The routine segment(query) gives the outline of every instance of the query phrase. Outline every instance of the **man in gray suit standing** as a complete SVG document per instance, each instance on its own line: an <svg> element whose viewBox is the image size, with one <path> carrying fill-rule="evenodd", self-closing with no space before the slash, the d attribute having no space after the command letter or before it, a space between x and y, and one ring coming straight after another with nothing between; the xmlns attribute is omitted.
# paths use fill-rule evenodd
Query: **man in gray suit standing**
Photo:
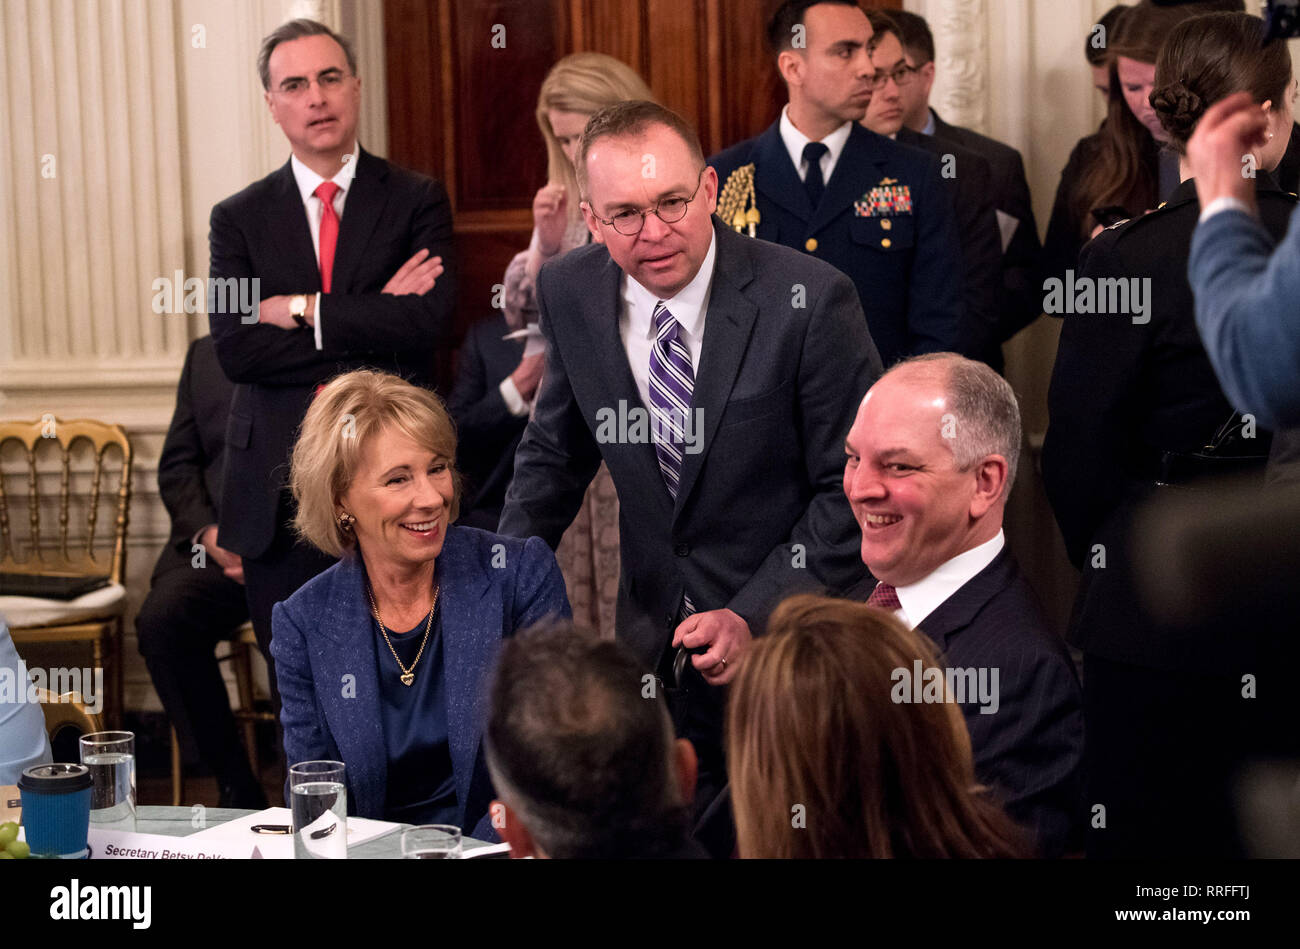
<svg viewBox="0 0 1300 949"><path fill-rule="evenodd" d="M650 102L623 102L593 116L583 134L576 159L583 211L595 242L545 266L538 278L538 302L549 350L536 410L523 436L500 524L502 534L541 537L554 547L575 515L586 488L603 458L619 493L622 566L616 632L668 688L679 732L695 744L700 761L696 816L726 783L721 748L723 690L775 604L796 591L846 589L865 575L857 551L857 528L840 487L845 442L859 400L882 371L853 283L832 266L778 245L743 237L714 220L718 186L693 130L678 115Z"/></svg>

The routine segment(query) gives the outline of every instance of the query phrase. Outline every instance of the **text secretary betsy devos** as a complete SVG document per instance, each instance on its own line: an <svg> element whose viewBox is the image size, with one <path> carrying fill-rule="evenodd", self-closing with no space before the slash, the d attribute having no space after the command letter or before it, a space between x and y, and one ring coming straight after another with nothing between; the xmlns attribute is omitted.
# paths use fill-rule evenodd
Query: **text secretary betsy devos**
<svg viewBox="0 0 1300 949"><path fill-rule="evenodd" d="M552 552L540 539L518 540L452 524L457 514L460 487L454 467L456 441L453 423L436 395L386 373L361 370L340 375L318 392L307 413L292 454L291 487L297 503L296 527L303 538L340 560L273 608L272 652L281 694L285 752L289 763L327 758L345 762L350 814L416 824L450 823L479 838L495 839L487 811L493 794L479 745L486 712L486 683L503 638L549 617L570 615L564 583Z"/></svg>

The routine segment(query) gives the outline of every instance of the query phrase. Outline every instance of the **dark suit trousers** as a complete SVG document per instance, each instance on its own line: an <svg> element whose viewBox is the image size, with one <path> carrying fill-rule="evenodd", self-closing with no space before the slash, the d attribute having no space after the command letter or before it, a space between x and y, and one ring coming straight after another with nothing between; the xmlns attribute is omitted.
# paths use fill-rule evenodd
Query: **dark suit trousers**
<svg viewBox="0 0 1300 949"><path fill-rule="evenodd" d="M1292 695L1269 697L1262 688L1258 698L1243 699L1241 677L1158 670L1114 661L1084 653L1085 756L1089 807L1088 856L1104 858L1204 858L1245 856L1237 826L1234 786L1244 766L1253 760L1294 753ZM1098 803L1106 806L1106 828L1097 828L1091 811Z"/></svg>
<svg viewBox="0 0 1300 949"><path fill-rule="evenodd" d="M677 649L667 649L658 669L658 677L668 686L666 698L677 736L690 740L697 756L698 770L695 799L692 807L693 838L716 859L730 858L735 848L735 831L728 797L720 797L727 783L722 731L725 702L725 688L708 685L688 660L682 689L671 687L674 681L672 668Z"/></svg>
<svg viewBox="0 0 1300 949"><path fill-rule="evenodd" d="M199 759L211 768L225 794L232 789L240 795L239 806L252 806L262 793L238 734L227 693L214 652L217 642L231 637L248 616L244 590L238 583L227 578L211 559L205 568L197 569L185 563L157 574L136 620L139 650L146 662L155 687L184 747L196 749Z"/></svg>
<svg viewBox="0 0 1300 949"><path fill-rule="evenodd" d="M272 635L271 616L274 604L286 600L308 581L335 563L337 559L328 556L306 542L296 540L290 524L293 513L292 500L287 494L282 495L279 507L277 531L270 547L260 557L243 559L247 605L261 651L267 663L278 733L280 699L274 664L269 649Z"/></svg>

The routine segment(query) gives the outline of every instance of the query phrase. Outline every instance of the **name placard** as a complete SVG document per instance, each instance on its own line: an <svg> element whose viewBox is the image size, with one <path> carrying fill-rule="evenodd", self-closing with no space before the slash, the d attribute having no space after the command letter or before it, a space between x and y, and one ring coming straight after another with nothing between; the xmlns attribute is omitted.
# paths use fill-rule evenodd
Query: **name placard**
<svg viewBox="0 0 1300 949"><path fill-rule="evenodd" d="M252 848L234 842L209 839L197 840L183 837L122 831L103 830L91 828L88 837L91 859L157 860L162 859L246 859L252 856Z"/></svg>

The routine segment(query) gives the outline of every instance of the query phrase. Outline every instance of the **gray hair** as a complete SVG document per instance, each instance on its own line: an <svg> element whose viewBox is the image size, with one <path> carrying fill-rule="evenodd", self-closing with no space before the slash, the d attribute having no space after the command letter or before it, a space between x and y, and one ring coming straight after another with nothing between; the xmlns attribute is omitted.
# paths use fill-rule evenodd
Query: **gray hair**
<svg viewBox="0 0 1300 949"><path fill-rule="evenodd" d="M351 42L345 37L332 31L328 26L317 21L305 18L299 18L286 22L277 28L262 41L257 63L258 72L264 89L270 91L270 77L269 60L275 48L282 43L310 36L323 35L333 39L342 49L345 55L349 70L353 75L357 74L356 58Z"/></svg>
<svg viewBox="0 0 1300 949"><path fill-rule="evenodd" d="M987 365L950 352L919 355L905 360L890 369L886 376L909 367L939 369L949 410L955 418L949 442L958 470L967 470L988 455L1000 455L1006 460L1008 470L1003 499L1009 494L1017 474L1022 436L1021 418L1017 398L1009 383Z"/></svg>

